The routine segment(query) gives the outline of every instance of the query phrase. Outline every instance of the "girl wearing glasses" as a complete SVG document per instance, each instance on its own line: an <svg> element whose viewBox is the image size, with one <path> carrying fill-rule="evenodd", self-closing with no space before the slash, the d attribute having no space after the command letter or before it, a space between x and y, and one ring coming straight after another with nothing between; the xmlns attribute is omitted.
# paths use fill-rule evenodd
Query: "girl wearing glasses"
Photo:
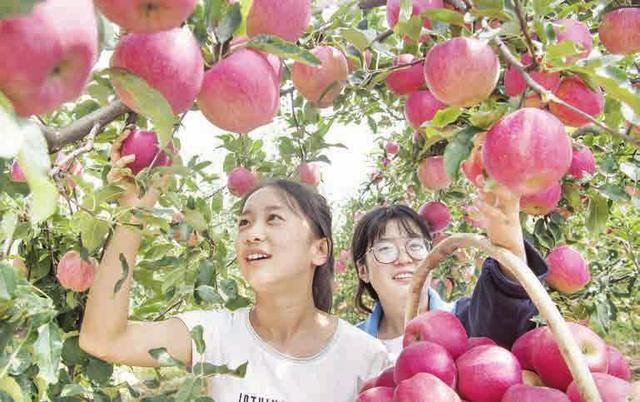
<svg viewBox="0 0 640 402"><path fill-rule="evenodd" d="M125 225L118 225L107 248L90 291L80 334L80 346L89 353L107 361L136 366L156 367L161 364L148 353L153 348L165 348L169 354L189 367L205 363L235 368L247 362L245 377L217 376L208 378L209 396L219 402L258 401L352 402L359 383L375 375L388 364L388 356L381 343L344 321L331 314L333 270L331 212L324 198L299 184L281 180L258 186L243 199L238 223L235 248L240 271L255 293L255 305L233 311L191 311L163 321L151 322L129 322L129 293L142 234ZM127 179L109 176L127 189L119 200L123 207L154 207L160 192L153 187L140 199L134 183ZM132 267L119 291L114 292L114 287L122 275L121 258ZM122 167L133 160L119 157L119 144L112 155L116 166ZM200 330L205 348L191 336Z"/></svg>
<svg viewBox="0 0 640 402"><path fill-rule="evenodd" d="M357 270L359 281L355 299L356 307L361 311L369 314L367 319L358 325L362 330L383 341L393 361L402 349L402 337L404 330L404 311L410 283L417 265L427 256L431 239L429 229L421 217L412 209L403 204L377 208L364 215L356 225L351 246L354 264ZM510 347L517 337L533 327L532 317L538 312L522 287L494 260L489 258L484 261L482 272L471 297L463 298L451 303L445 303L433 289L428 289L428 309L450 311L460 319L470 337L489 337L501 346ZM473 217L486 229L488 238L495 244L505 248L526 261L534 273L543 281L548 271L545 261L529 244L524 242L519 219L519 198L503 188L498 187L490 193L481 193L473 208ZM367 306L364 301L365 293L374 300L373 306Z"/></svg>

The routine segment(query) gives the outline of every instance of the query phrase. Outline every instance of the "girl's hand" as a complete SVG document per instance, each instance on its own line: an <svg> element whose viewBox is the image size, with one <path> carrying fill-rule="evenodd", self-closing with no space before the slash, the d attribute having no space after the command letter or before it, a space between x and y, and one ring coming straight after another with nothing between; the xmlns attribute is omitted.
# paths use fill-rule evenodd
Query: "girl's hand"
<svg viewBox="0 0 640 402"><path fill-rule="evenodd" d="M143 196L139 198L139 189L131 177L126 174L124 170L128 164L135 160L135 155L129 155L122 157L121 152L122 142L127 138L131 130L126 128L122 135L112 144L111 153L112 168L107 176L107 181L118 185L124 189L124 193L120 196L119 201L121 206L130 208L143 207L153 207L156 203L162 191L166 184L168 178L164 175L153 181Z"/></svg>
<svg viewBox="0 0 640 402"><path fill-rule="evenodd" d="M487 236L492 243L498 246L504 247L526 262L526 255L524 247L524 241L519 217L520 207L520 196L513 193L499 184L495 183L492 188L488 191L479 190L479 195L470 209L469 213L472 219L476 220L487 232ZM480 178L482 186L484 184L484 180Z"/></svg>

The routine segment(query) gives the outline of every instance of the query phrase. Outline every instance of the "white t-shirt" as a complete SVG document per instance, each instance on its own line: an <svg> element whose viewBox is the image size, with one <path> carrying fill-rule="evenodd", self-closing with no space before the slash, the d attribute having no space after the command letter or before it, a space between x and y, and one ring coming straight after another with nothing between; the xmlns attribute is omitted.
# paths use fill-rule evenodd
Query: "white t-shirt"
<svg viewBox="0 0 640 402"><path fill-rule="evenodd" d="M218 402L351 402L355 399L359 385L366 380L376 375L389 364L387 353L381 342L339 318L335 335L320 353L308 358L296 358L281 353L260 338L249 322L249 307L232 311L190 311L177 316L191 330L198 325L202 326L206 349L202 355L198 353L194 342L192 358L193 364L204 362L216 365L226 365L232 370L248 361L245 378L226 376L209 376L209 396Z"/></svg>
<svg viewBox="0 0 640 402"><path fill-rule="evenodd" d="M398 337L389 339L380 339L387 350L389 357L389 360L394 364L403 348L403 335Z"/></svg>

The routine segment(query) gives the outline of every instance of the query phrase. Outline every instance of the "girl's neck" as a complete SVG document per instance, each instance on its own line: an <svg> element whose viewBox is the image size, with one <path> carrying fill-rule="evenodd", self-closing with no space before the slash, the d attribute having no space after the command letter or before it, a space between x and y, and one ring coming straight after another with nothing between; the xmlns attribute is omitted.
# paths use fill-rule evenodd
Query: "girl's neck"
<svg viewBox="0 0 640 402"><path fill-rule="evenodd" d="M400 308L393 308L398 304L397 302L391 303L385 303L381 301L383 313L378 326L378 339L392 339L403 335L404 331L404 309Z"/></svg>
<svg viewBox="0 0 640 402"><path fill-rule="evenodd" d="M275 295L270 295L260 296L256 295L256 302L254 307L250 313L250 322L258 334L265 340L272 340L278 343L285 343L302 330L314 325L321 313L315 306L312 298L305 300L293 298L289 296Z"/></svg>

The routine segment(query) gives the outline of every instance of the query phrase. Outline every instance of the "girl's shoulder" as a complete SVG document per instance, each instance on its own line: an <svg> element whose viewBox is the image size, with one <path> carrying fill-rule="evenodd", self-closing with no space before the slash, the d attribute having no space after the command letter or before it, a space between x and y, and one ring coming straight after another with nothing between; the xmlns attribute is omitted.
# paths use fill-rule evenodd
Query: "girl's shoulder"
<svg viewBox="0 0 640 402"><path fill-rule="evenodd" d="M340 337L339 341L342 345L347 346L353 349L362 351L364 353L371 354L386 353L386 349L380 340L370 335L359 328L340 318L338 318L339 322Z"/></svg>

